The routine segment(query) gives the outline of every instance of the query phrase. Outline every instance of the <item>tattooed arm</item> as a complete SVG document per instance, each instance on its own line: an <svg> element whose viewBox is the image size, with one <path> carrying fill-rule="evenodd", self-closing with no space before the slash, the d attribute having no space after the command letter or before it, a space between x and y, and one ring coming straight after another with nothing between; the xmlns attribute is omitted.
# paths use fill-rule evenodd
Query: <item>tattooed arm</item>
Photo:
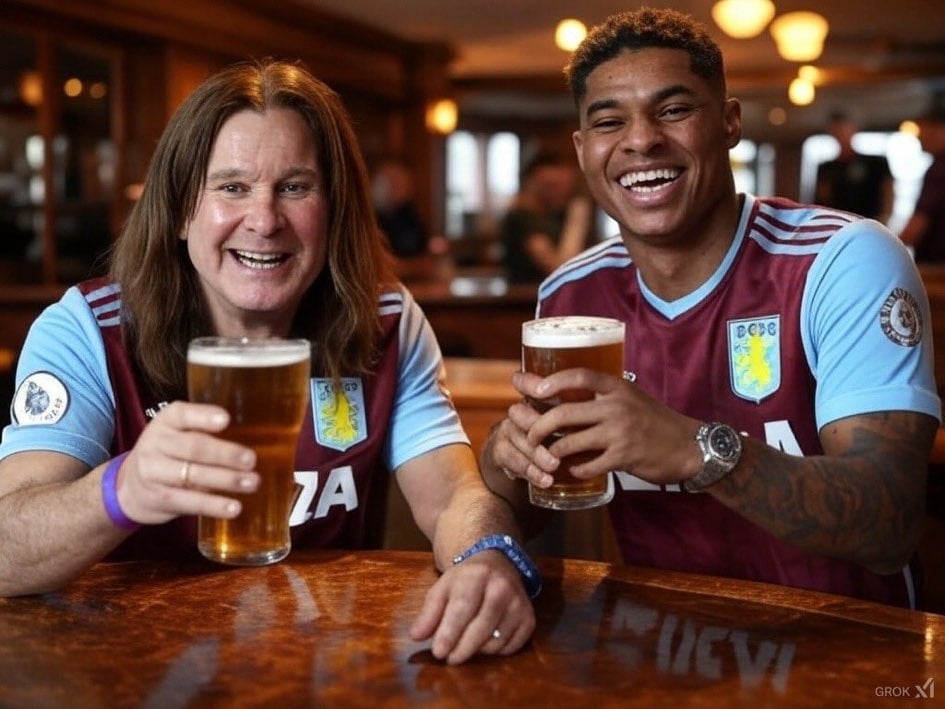
<svg viewBox="0 0 945 709"><path fill-rule="evenodd" d="M879 412L840 420L824 426L820 435L825 454L821 456L799 457L784 454L760 441L746 441L740 463L733 473L706 490L732 509L782 539L809 552L846 559L878 573L892 573L904 567L918 542L925 506L926 474L929 453L938 424L931 416L904 412Z"/></svg>
<svg viewBox="0 0 945 709"><path fill-rule="evenodd" d="M820 432L824 454L804 457L786 454L757 439L744 440L741 460L732 473L704 491L783 541L809 552L855 562L876 573L891 573L905 566L916 546L923 517L928 457L938 424L934 417L914 412L890 411L853 416L826 424ZM613 470L625 470L656 485L676 484L695 476L702 467L701 453L694 440L701 422L674 411L630 383L589 370L577 369L560 372L545 379L529 374L515 374L512 380L523 395L541 399L565 389L586 389L596 392L593 401L562 404L541 415L523 403L512 407L503 425L496 427L483 453L481 467L488 485L513 500L504 471L542 486L550 484L561 457L581 451L600 451L600 456L571 470L576 476L588 478ZM555 430L581 428L579 432L563 436L547 448L540 444Z"/></svg>
<svg viewBox="0 0 945 709"><path fill-rule="evenodd" d="M925 481L929 455L938 425L929 415L892 411L855 416L826 425L820 435L825 455L802 458L785 454L759 441L746 441L741 460L733 473L706 490L717 499L779 538L812 553L842 558L862 565L876 573L892 573L904 567L917 545L925 508Z"/></svg>

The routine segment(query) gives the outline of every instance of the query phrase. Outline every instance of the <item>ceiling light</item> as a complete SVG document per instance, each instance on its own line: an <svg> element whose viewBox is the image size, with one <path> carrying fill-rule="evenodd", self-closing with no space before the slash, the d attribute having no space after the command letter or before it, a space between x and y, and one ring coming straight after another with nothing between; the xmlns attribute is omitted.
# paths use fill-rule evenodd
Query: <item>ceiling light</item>
<svg viewBox="0 0 945 709"><path fill-rule="evenodd" d="M822 74L821 70L817 67L812 65L804 65L798 68L798 76L801 78L806 80L815 85L819 84L821 82Z"/></svg>
<svg viewBox="0 0 945 709"><path fill-rule="evenodd" d="M823 44L828 32L829 27L825 18L818 14L806 11L798 11L784 14L778 17L771 23L770 32L776 43L779 54L788 61L810 62L818 58L823 50Z"/></svg>
<svg viewBox="0 0 945 709"><path fill-rule="evenodd" d="M447 135L451 133L455 130L458 120L458 108L456 102L450 99L441 99L428 106L426 113L426 126L432 132Z"/></svg>
<svg viewBox="0 0 945 709"><path fill-rule="evenodd" d="M555 32L555 42L557 47L565 51L570 52L574 51L580 44L587 35L587 29L584 23L579 20L573 19L565 19L558 22Z"/></svg>
<svg viewBox="0 0 945 709"><path fill-rule="evenodd" d="M801 106L805 106L811 104L815 97L815 89L813 84L808 80L798 77L793 80L789 86L788 95L791 102L796 105Z"/></svg>
<svg viewBox="0 0 945 709"><path fill-rule="evenodd" d="M711 12L713 18L717 25L728 35L735 38L748 38L756 36L762 32L771 20L775 13L775 6L771 0L720 0L713 5Z"/></svg>

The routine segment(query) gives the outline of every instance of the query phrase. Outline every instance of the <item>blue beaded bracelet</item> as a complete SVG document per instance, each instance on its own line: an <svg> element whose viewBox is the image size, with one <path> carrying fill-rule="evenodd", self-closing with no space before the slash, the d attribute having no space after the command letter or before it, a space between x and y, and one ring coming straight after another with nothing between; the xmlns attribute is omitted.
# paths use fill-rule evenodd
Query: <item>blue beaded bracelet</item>
<svg viewBox="0 0 945 709"><path fill-rule="evenodd" d="M542 586L542 581L540 573L537 567L527 554L515 541L511 536L503 534L494 534L482 538L463 553L454 557L452 561L455 566L478 552L493 549L504 553L520 572L528 596L533 599L540 593Z"/></svg>
<svg viewBox="0 0 945 709"><path fill-rule="evenodd" d="M103 501L106 513L113 524L120 529L127 531L133 531L141 525L132 520L125 514L120 505L117 494L117 478L119 469L128 454L127 452L119 455L112 459L108 464L101 480L101 488Z"/></svg>

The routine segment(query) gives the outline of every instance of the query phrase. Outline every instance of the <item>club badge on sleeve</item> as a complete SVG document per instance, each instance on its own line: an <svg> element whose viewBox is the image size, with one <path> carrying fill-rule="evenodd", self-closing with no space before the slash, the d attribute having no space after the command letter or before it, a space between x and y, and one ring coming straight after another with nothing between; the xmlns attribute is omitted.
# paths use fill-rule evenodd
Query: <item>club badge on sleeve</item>
<svg viewBox="0 0 945 709"><path fill-rule="evenodd" d="M62 418L69 406L69 393L60 379L48 372L35 372L27 377L19 386L14 396L11 409L13 422L19 426L55 424Z"/></svg>
<svg viewBox="0 0 945 709"><path fill-rule="evenodd" d="M921 311L916 300L912 294L903 288L895 288L884 302L880 310L880 322L883 332L890 341L906 347L913 347L921 341L923 327Z"/></svg>

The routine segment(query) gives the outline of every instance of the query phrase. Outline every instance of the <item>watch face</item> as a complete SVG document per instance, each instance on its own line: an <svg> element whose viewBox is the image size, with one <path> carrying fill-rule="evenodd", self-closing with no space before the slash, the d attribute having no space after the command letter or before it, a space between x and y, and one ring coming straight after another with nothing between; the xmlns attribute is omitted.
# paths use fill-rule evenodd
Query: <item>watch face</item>
<svg viewBox="0 0 945 709"><path fill-rule="evenodd" d="M733 458L737 455L740 448L740 443L736 432L732 429L726 426L721 426L713 429L711 433L709 442L712 451L719 457L725 460L729 460Z"/></svg>

